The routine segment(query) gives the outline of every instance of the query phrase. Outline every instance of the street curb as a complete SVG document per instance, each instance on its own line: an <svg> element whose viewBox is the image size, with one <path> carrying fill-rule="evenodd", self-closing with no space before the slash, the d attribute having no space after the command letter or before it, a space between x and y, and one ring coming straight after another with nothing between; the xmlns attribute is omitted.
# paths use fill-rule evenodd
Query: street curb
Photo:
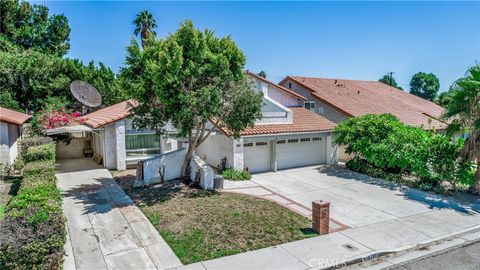
<svg viewBox="0 0 480 270"><path fill-rule="evenodd" d="M361 255L355 256L344 262L340 265L331 266L327 266L323 268L315 268L321 270L325 270L336 269L364 262L374 261L391 254L395 253L401 255L405 254L410 251L417 250L424 248L450 240L466 235L478 232L480 232L480 224L475 226L452 233L422 241L416 244L404 246L399 248L388 250L378 250L367 253ZM380 269L388 269L394 266L404 263L404 262L418 259L434 254L443 252L452 249L466 245L471 244L475 242L480 241L480 235L478 238L473 240L463 239L462 243L456 245L450 246L446 248L425 253L416 257L412 257L403 261L393 263L389 262L393 264Z"/></svg>

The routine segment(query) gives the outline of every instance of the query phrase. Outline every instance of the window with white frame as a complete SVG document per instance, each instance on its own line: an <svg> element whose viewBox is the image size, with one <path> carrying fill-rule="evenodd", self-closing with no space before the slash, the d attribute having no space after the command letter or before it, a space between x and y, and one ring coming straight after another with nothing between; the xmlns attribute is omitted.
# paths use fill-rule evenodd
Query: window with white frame
<svg viewBox="0 0 480 270"><path fill-rule="evenodd" d="M312 141L320 141L321 139L321 137L314 137L313 136Z"/></svg>
<svg viewBox="0 0 480 270"><path fill-rule="evenodd" d="M266 142L256 142L256 146L263 146L269 144Z"/></svg>
<svg viewBox="0 0 480 270"><path fill-rule="evenodd" d="M298 141L298 139L290 139L289 138L288 143L297 143Z"/></svg>
<svg viewBox="0 0 480 270"><path fill-rule="evenodd" d="M301 138L300 141L303 142L309 142L310 140L310 138Z"/></svg>
<svg viewBox="0 0 480 270"><path fill-rule="evenodd" d="M304 107L309 110L311 111L315 111L315 102L313 101L305 101L305 103Z"/></svg>
<svg viewBox="0 0 480 270"><path fill-rule="evenodd" d="M244 147L252 147L253 145L253 143L244 143Z"/></svg>

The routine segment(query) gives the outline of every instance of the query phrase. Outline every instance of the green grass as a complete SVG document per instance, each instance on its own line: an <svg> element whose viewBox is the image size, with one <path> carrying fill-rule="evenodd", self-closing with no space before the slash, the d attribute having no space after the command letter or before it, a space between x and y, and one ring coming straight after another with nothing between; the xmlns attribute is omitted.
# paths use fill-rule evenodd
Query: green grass
<svg viewBox="0 0 480 270"><path fill-rule="evenodd" d="M0 220L2 220L4 216L5 206L4 205L0 205Z"/></svg>
<svg viewBox="0 0 480 270"><path fill-rule="evenodd" d="M311 237L317 235L310 229L312 221L274 202L248 195L197 190L178 185L169 189L154 186L146 189L131 189L127 191L141 209L184 264L188 264L262 248Z"/></svg>

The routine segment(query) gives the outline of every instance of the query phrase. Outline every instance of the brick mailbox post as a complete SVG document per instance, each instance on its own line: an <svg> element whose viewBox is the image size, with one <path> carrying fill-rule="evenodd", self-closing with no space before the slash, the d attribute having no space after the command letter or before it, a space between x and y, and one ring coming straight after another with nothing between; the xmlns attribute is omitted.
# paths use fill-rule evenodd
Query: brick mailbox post
<svg viewBox="0 0 480 270"><path fill-rule="evenodd" d="M322 235L330 233L329 232L329 218L330 202L325 201L321 200L316 200L318 201L312 201L312 229L316 232Z"/></svg>

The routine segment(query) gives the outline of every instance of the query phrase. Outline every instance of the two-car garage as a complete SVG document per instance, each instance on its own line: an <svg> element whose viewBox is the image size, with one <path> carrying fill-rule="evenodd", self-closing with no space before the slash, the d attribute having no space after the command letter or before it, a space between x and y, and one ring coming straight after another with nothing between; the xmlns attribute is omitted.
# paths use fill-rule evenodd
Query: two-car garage
<svg viewBox="0 0 480 270"><path fill-rule="evenodd" d="M273 138L267 138L263 139L258 137L244 139L243 147L244 159L244 166L249 172L254 173L292 168L326 163L327 157L327 142L325 134L309 134L297 136L277 136Z"/></svg>

